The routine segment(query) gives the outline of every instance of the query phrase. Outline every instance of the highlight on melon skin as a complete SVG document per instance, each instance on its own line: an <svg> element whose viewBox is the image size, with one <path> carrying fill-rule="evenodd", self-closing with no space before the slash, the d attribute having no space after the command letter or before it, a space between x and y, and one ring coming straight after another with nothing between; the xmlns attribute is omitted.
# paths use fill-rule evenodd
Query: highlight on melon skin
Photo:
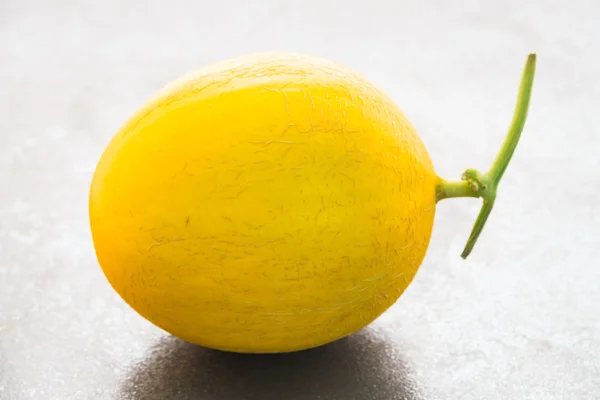
<svg viewBox="0 0 600 400"><path fill-rule="evenodd" d="M168 333L205 347L242 353L271 353L296 351L320 346L356 332L371 323L396 302L410 284L421 265L429 245L438 201L463 197L482 198L483 205L462 255L469 256L492 210L501 179L514 152L525 123L535 71L536 55L529 55L524 68L514 116L502 148L487 172L468 168L460 180L440 179L417 131L398 105L380 88L350 68L325 59L294 53L266 53L248 55L206 66L165 86L127 119L101 155L91 182L89 201L90 226L98 262L111 286L137 313Z"/></svg>

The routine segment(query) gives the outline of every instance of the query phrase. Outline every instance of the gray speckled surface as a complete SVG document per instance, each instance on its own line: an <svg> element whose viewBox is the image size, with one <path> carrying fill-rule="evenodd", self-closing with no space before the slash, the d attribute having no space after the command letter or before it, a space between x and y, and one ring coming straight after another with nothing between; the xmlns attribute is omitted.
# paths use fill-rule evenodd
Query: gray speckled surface
<svg viewBox="0 0 600 400"><path fill-rule="evenodd" d="M214 400L241 399L600 399L600 172L598 113L600 103L600 44L599 5L590 1L379 1L306 1L293 5L278 1L238 2L169 1L158 7L152 2L133 1L1 0L0 15L0 399L191 399ZM510 118L522 64L528 51L538 52L538 71L530 115L522 141L503 183L496 209L469 261L458 257L478 210L478 202L466 200L440 203L429 253L414 283L391 309L364 331L324 348L289 355L252 356L221 353L192 346L165 335L129 309L109 287L96 262L88 229L87 192L94 166L109 138L138 105L166 82L200 65L259 49L304 51L341 61L368 75L392 95L418 128L442 177L458 177L465 167L487 167L500 144Z"/></svg>

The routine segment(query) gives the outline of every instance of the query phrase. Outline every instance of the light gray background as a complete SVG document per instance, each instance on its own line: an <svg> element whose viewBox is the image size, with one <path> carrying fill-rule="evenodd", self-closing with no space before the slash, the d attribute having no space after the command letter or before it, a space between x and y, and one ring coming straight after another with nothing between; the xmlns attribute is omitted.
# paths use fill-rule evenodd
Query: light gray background
<svg viewBox="0 0 600 400"><path fill-rule="evenodd" d="M0 399L202 399L342 399L600 399L600 79L600 6L592 1L365 1L311 0L288 2L272 0L224 2L200 0L140 1L0 0ZM538 52L538 68L529 120L516 155L504 179L496 208L473 254L466 263L459 256L480 205L475 200L441 202L428 255L414 283L389 311L364 331L324 348L289 355L247 356L221 353L195 347L164 334L131 311L110 288L96 262L88 228L87 197L92 170L108 140L137 107L165 83L194 68L232 56L263 50L302 51L338 60L362 72L389 92L417 127L441 176L457 178L466 167L487 167L501 143L511 116L521 69L528 51Z"/></svg>

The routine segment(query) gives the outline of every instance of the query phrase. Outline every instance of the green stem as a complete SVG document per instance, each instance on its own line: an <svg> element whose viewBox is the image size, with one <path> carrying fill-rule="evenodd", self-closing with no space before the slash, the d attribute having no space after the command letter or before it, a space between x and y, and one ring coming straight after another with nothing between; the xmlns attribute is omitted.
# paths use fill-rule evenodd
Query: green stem
<svg viewBox="0 0 600 400"><path fill-rule="evenodd" d="M526 121L534 78L536 63L536 54L529 54L523 72L515 109L512 121L502 147L488 172L483 175L475 169L467 169L462 177L462 181L449 181L440 179L436 189L436 201L450 198L471 197L481 197L484 202L461 257L466 258L470 254L493 208L499 183L508 165L517 145Z"/></svg>
<svg viewBox="0 0 600 400"><path fill-rule="evenodd" d="M464 181L448 181L440 179L437 185L436 190L436 197L437 201L444 199L451 198L473 197L476 198L481 197L478 193L472 190L470 185Z"/></svg>

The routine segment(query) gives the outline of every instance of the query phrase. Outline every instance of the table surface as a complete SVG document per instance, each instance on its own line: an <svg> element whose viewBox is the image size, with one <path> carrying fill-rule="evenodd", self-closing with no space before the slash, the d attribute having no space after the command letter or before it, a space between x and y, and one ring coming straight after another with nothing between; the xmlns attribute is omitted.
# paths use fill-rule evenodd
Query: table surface
<svg viewBox="0 0 600 400"><path fill-rule="evenodd" d="M275 0L216 2L170 0L159 7L152 2L132 1L4 0L0 2L0 382L0 399L197 399L208 400L249 399L600 399L600 161L599 152L600 32L598 3L571 1L360 1L306 0L295 5ZM487 167L501 143L512 114L521 69L528 51L538 53L538 69L529 119L519 147L502 184L496 208L472 256L465 262L459 256L480 205L476 200L440 202L429 252L415 280L396 304L365 330L330 345L300 353L264 356L221 353L187 344L160 331L125 305L107 283L95 258L88 225L87 196L93 168L109 139L138 106L165 83L194 68L237 55L262 50L301 51L340 61L367 75L390 94L417 127L441 176L458 177L465 167Z"/></svg>

